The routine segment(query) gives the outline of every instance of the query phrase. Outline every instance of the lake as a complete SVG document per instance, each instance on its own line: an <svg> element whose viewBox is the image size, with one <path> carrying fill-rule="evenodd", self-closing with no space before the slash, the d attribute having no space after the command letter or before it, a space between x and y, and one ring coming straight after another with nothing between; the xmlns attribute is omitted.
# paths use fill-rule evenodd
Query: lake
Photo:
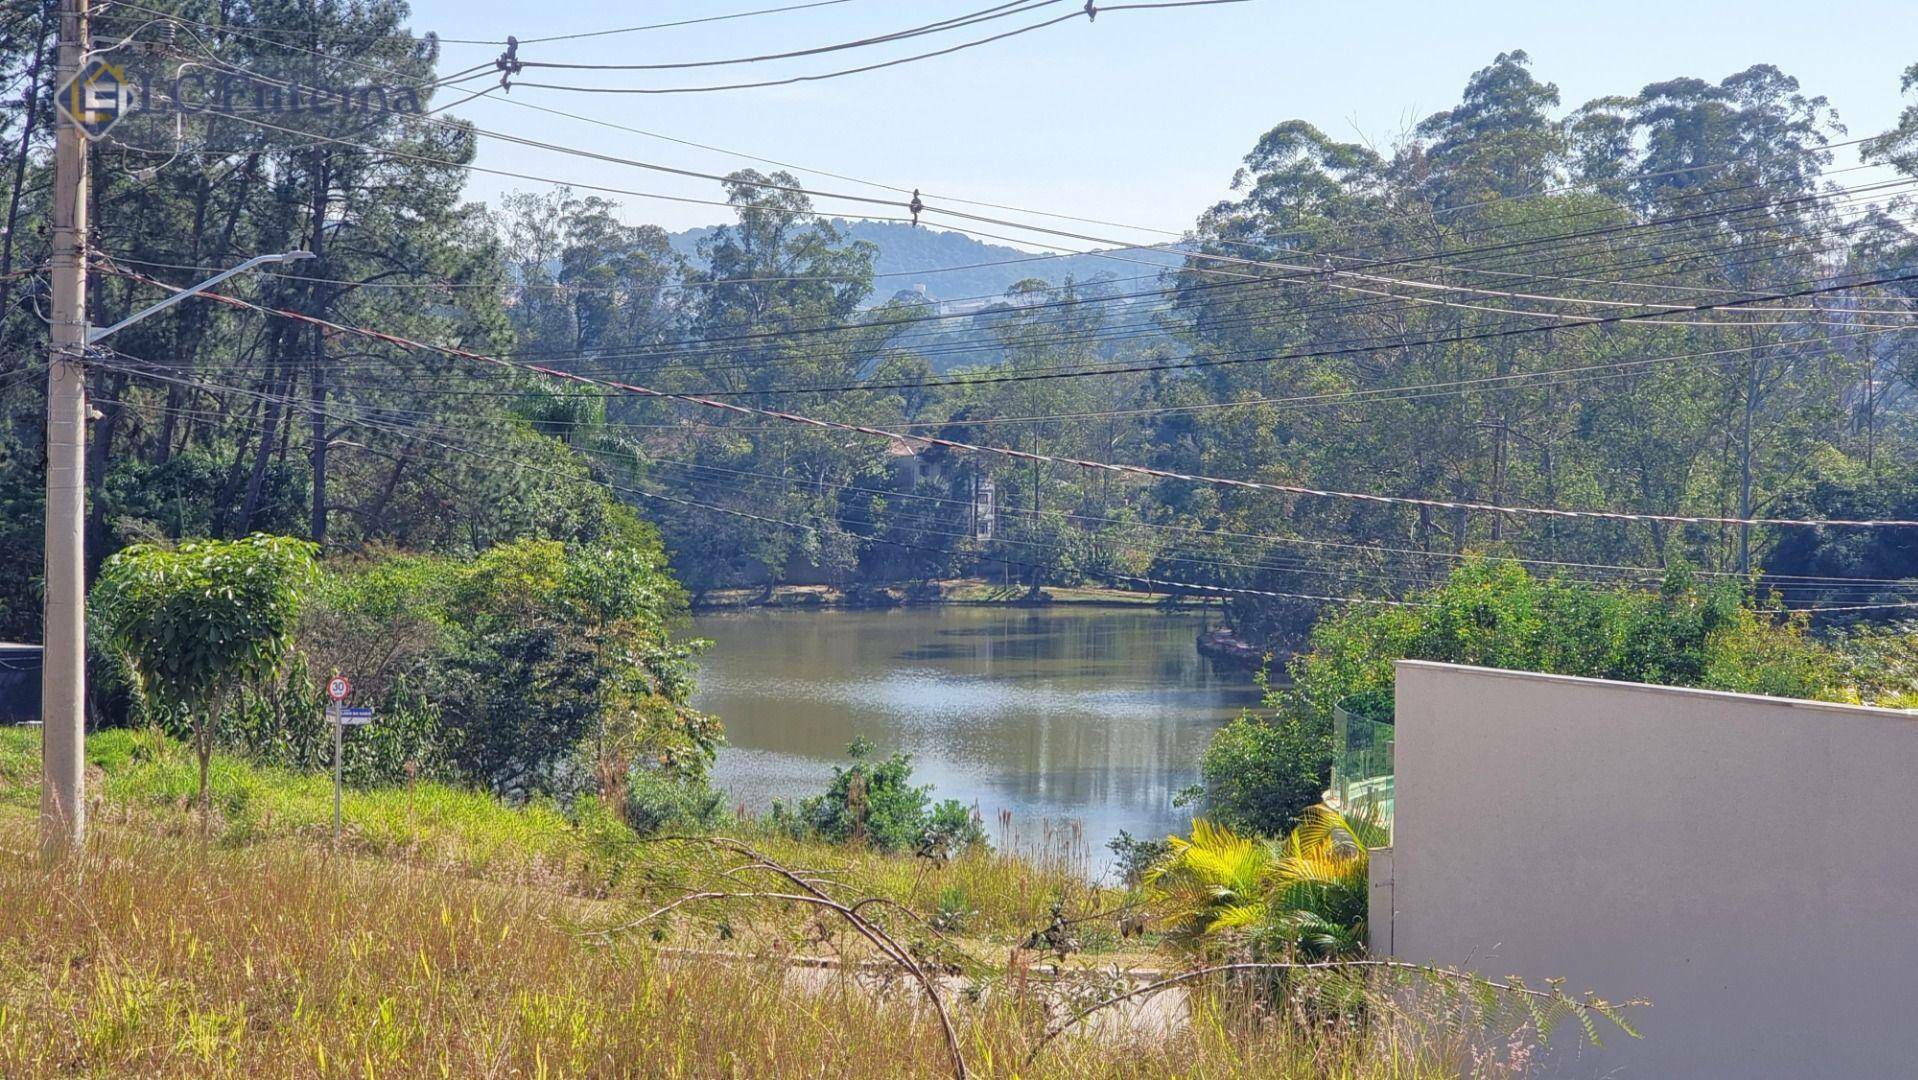
<svg viewBox="0 0 1918 1080"><path fill-rule="evenodd" d="M1210 733L1259 698L1248 672L1217 670L1194 649L1202 617L1149 609L951 605L875 611L757 611L696 616L693 633L715 642L703 659L697 707L723 718L728 740L714 767L715 782L751 809L821 791L856 735L870 739L881 754L902 751L913 754L916 782L933 784L935 797L975 803L996 840L1001 810L1011 811L1014 833L1032 842L1051 824L1056 836L1078 821L1096 863L1104 861L1104 843L1122 829L1154 839L1189 827L1190 810L1174 810L1172 796L1198 780L1198 763Z"/></svg>

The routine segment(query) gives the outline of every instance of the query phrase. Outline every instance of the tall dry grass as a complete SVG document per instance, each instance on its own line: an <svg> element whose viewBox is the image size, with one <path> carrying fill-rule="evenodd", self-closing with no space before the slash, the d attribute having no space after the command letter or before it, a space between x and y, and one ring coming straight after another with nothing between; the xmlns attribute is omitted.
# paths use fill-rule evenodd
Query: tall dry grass
<svg viewBox="0 0 1918 1080"><path fill-rule="evenodd" d="M235 848L107 826L78 865L47 870L32 852L32 816L11 807L0 817L0 1076L931 1077L952 1075L936 1020L904 986L889 992L827 972L802 981L774 962L732 964L660 951L644 937L596 938L578 933L564 901L548 892L454 876L404 864L340 858L294 843ZM1199 1008L1189 1024L1095 1027L1053 1043L1029 1070L1020 1065L1045 1022L1038 1010L1006 993L987 993L983 1001L954 1008L960 1039L976 1075L1044 1077L1424 1077L1475 1071L1467 1048L1444 1040L1416 1043L1334 1028L1309 1033L1234 1010Z"/></svg>

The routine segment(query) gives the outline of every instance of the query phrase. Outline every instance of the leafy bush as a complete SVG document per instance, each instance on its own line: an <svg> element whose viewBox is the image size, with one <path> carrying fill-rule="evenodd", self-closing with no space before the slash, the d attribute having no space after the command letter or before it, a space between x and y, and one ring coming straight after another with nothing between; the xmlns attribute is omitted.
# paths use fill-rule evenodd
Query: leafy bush
<svg viewBox="0 0 1918 1080"><path fill-rule="evenodd" d="M941 889L937 897L935 909L930 921L934 928L946 933L965 933L977 913L973 907L963 886L951 885Z"/></svg>
<svg viewBox="0 0 1918 1080"><path fill-rule="evenodd" d="M1171 847L1169 840L1153 840L1136 838L1126 830L1121 829L1116 837L1107 842L1107 847L1115 856L1120 879L1127 887L1138 887L1151 869L1170 855Z"/></svg>
<svg viewBox="0 0 1918 1080"><path fill-rule="evenodd" d="M722 828L730 818L725 802L725 793L713 788L702 778L687 778L668 776L649 770L635 772L627 787L620 814L626 825L641 836L668 832L706 832Z"/></svg>
<svg viewBox="0 0 1918 1080"><path fill-rule="evenodd" d="M1887 625L1853 627L1841 633L1834 643L1841 656L1848 678L1860 701L1884 707L1910 709L1918 706L1918 620L1901 620Z"/></svg>
<svg viewBox="0 0 1918 1080"><path fill-rule="evenodd" d="M1856 700L1841 656L1808 636L1804 620L1767 606L1740 583L1727 580L1701 586L1684 570L1673 571L1658 590L1610 587L1533 576L1517 563L1489 559L1464 562L1441 586L1410 596L1408 606L1347 608L1322 619L1312 630L1308 648L1290 664L1291 687L1267 692L1268 717L1248 714L1219 730L1202 762L1208 812L1215 820L1234 829L1272 836L1284 834L1327 787L1334 704L1352 698L1390 708L1396 660L1408 658L1529 671L1827 700Z"/></svg>
<svg viewBox="0 0 1918 1080"><path fill-rule="evenodd" d="M975 816L955 799L931 805L930 786L912 786L910 755L898 753L878 762L871 759L875 748L869 740L857 738L847 748L853 763L847 767L837 767L825 793L800 800L795 808L776 801L771 812L774 824L797 836L814 836L832 841L865 843L883 851L920 853L941 859L985 843L984 829Z"/></svg>
<svg viewBox="0 0 1918 1080"><path fill-rule="evenodd" d="M146 544L130 546L107 560L91 597L105 639L122 657L132 678L136 701L152 703L163 714L185 714L190 720L200 764L199 795L206 803L208 766L218 725L230 700L239 704L276 682L293 647L299 610L317 575L314 545L305 541L257 534L234 541L191 541L173 548Z"/></svg>

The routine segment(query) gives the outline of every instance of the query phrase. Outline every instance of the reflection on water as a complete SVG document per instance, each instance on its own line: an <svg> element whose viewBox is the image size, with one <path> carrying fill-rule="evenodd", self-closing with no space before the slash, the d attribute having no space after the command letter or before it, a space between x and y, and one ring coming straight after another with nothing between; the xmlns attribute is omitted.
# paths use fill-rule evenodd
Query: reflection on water
<svg viewBox="0 0 1918 1080"><path fill-rule="evenodd" d="M730 745L720 753L714 774L736 800L754 808L820 790L855 735L871 739L883 753L901 749L914 755L918 781L935 785L935 795L977 804L990 826L1004 808L1030 833L1044 821L1081 820L1096 856L1121 828L1148 837L1183 828L1189 815L1171 808L1172 795L1196 781L1198 761L1210 732L1258 698L1246 674L1216 672L1194 649L1199 617L1147 611L1079 608L1029 609L954 606L877 612L775 611L699 616L693 630L715 643L702 662L698 707L722 717Z"/></svg>

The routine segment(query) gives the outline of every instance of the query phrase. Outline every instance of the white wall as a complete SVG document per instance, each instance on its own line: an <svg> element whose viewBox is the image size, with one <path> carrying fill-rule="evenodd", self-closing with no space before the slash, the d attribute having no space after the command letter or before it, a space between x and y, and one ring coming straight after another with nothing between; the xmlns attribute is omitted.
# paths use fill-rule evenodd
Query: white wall
<svg viewBox="0 0 1918 1080"><path fill-rule="evenodd" d="M1633 1013L1643 1041L1614 1034L1602 1049L1562 1058L1576 1025L1554 1035L1556 1074L1619 1077L1918 1076L1918 719L1893 711L1407 661L1397 665L1395 846L1372 890L1374 937L1401 958L1537 979L1562 975L1570 992L1591 988L1609 999L1650 998L1653 1006Z"/></svg>

